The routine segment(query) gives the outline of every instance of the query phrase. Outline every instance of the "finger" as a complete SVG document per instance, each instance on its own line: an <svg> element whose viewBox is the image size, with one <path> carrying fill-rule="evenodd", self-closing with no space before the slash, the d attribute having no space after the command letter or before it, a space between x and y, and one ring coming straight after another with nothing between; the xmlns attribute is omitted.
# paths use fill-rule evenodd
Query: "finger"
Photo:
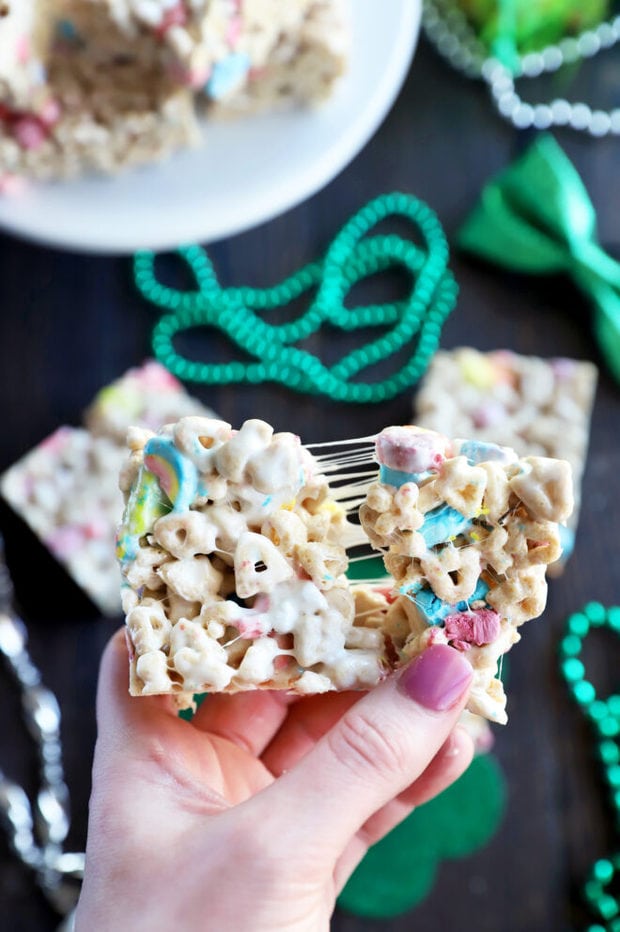
<svg viewBox="0 0 620 932"><path fill-rule="evenodd" d="M129 695L129 661L124 629L120 629L108 642L101 661L97 694L97 708L98 742L106 746L127 748L131 746L136 737L157 730L161 721L175 716L175 710L169 696L152 696L136 698Z"/></svg>
<svg viewBox="0 0 620 932"><path fill-rule="evenodd" d="M213 741L199 741L190 724L180 718L171 695L135 697L129 695L128 653L124 633L123 629L114 635L106 647L101 662L97 698L97 717L98 733L94 762L95 786L119 798L126 786L130 796L137 781L147 781L149 795L134 801L134 806L145 805L149 810L149 801L157 794L167 804L171 802L193 804L202 811L207 807L223 807L224 793L228 783L219 764L220 751L217 738ZM233 767L233 777L242 771Z"/></svg>
<svg viewBox="0 0 620 932"><path fill-rule="evenodd" d="M255 756L260 756L286 720L290 708L298 698L281 691L252 691L231 695L219 694L209 695L201 705L193 719L194 726L201 730L228 740Z"/></svg>
<svg viewBox="0 0 620 932"><path fill-rule="evenodd" d="M367 847L376 843L412 812L413 809L431 800L445 790L460 777L469 766L473 756L473 744L469 735L458 726L448 737L436 755L418 779L380 810L372 815L357 833Z"/></svg>
<svg viewBox="0 0 620 932"><path fill-rule="evenodd" d="M254 805L266 807L271 812L270 829L275 833L282 832L285 840L292 846L306 842L320 844L323 851L330 848L336 857L342 853L352 837L376 812L401 793L422 774L455 726L471 682L472 668L460 652L445 645L433 645L412 661L399 676L389 678L348 710L338 722L297 765L252 801ZM320 839L315 830L321 825Z"/></svg>
<svg viewBox="0 0 620 932"><path fill-rule="evenodd" d="M290 769L315 746L317 742L342 716L353 704L361 699L363 692L342 692L325 694L304 698L291 707L286 720L262 755L262 761L272 774L278 776Z"/></svg>
<svg viewBox="0 0 620 932"><path fill-rule="evenodd" d="M465 730L457 726L423 773L414 783L370 818L355 835L339 860L335 871L334 878L337 890L341 890L370 847L378 842L410 815L415 808L427 802L445 790L463 774L471 762L474 751L473 742Z"/></svg>

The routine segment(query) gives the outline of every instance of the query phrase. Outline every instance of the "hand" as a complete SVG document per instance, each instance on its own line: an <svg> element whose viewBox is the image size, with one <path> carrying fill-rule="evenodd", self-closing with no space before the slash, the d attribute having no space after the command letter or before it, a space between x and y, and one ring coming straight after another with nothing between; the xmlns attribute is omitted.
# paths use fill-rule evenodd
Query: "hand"
<svg viewBox="0 0 620 932"><path fill-rule="evenodd" d="M369 693L333 693L300 699L276 691L208 696L191 723L177 717L170 697L131 698L127 692L127 653L121 631L109 643L102 662L97 708L99 733L95 754L85 881L76 917L76 931L183 932L249 930L253 932L314 932L328 928L336 897L367 849L417 806L443 790L467 768L473 752L471 740L456 724L471 682L471 667L460 652L441 644L429 648L401 673L390 677Z"/></svg>

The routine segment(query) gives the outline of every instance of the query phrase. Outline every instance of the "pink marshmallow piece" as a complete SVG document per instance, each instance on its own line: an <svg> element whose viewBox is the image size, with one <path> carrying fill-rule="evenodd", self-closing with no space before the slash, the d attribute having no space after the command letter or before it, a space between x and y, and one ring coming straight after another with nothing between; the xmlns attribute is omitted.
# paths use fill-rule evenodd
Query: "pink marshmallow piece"
<svg viewBox="0 0 620 932"><path fill-rule="evenodd" d="M39 449L44 450L51 455L59 454L62 451L69 441L73 432L72 428L66 427L60 427L40 443Z"/></svg>
<svg viewBox="0 0 620 932"><path fill-rule="evenodd" d="M241 638L246 639L255 639L263 636L269 633L270 627L268 619L263 615L259 613L251 613L232 621L232 623L237 629Z"/></svg>
<svg viewBox="0 0 620 932"><path fill-rule="evenodd" d="M557 380L561 381L572 378L575 372L577 365L575 361L571 359L563 358L559 357L552 360L551 365L552 369Z"/></svg>
<svg viewBox="0 0 620 932"><path fill-rule="evenodd" d="M240 17L236 16L229 23L226 32L226 40L229 46L234 49L239 41L242 29L241 21Z"/></svg>
<svg viewBox="0 0 620 932"><path fill-rule="evenodd" d="M56 557L60 559L67 559L84 545L84 535L81 528L76 526L59 527L45 539L45 543Z"/></svg>
<svg viewBox="0 0 620 932"><path fill-rule="evenodd" d="M18 62L22 65L28 62L31 53L29 36L25 34L20 36L17 42L16 53Z"/></svg>
<svg viewBox="0 0 620 932"><path fill-rule="evenodd" d="M48 128L52 127L58 120L61 114L61 108L59 102L52 98L49 98L38 113L38 118L43 125Z"/></svg>
<svg viewBox="0 0 620 932"><path fill-rule="evenodd" d="M33 116L24 116L17 119L13 125L12 132L15 139L22 148L28 150L35 150L41 147L47 137L47 133L46 129L39 119Z"/></svg>
<svg viewBox="0 0 620 932"><path fill-rule="evenodd" d="M82 526L84 534L87 539L105 539L108 537L109 531L108 523L104 515L96 516Z"/></svg>
<svg viewBox="0 0 620 932"><path fill-rule="evenodd" d="M165 11L160 24L155 31L158 38L163 38L168 31L175 26L179 26L184 27L187 23L187 11L183 3L179 2L173 7Z"/></svg>
<svg viewBox="0 0 620 932"><path fill-rule="evenodd" d="M463 650L467 650L474 646L479 647L492 642L496 639L500 632L501 622L499 614L491 609L480 609L471 611L454 613L446 617L444 625L445 634L454 647Z"/></svg>
<svg viewBox="0 0 620 932"><path fill-rule="evenodd" d="M23 193L28 187L26 180L18 175L10 174L6 174L0 177L0 195L5 195L9 197L13 196L17 196Z"/></svg>
<svg viewBox="0 0 620 932"><path fill-rule="evenodd" d="M475 410L472 415L474 424L477 428L484 428L489 427L501 422L506 415L506 409L500 402L490 399Z"/></svg>
<svg viewBox="0 0 620 932"><path fill-rule="evenodd" d="M205 67L203 68L196 68L191 70L188 74L185 82L191 89L200 89L206 84L211 74L211 67Z"/></svg>
<svg viewBox="0 0 620 932"><path fill-rule="evenodd" d="M163 366L154 360L148 360L138 369L134 370L131 374L133 379L144 389L150 388L154 390L164 390L176 393L182 390L180 382Z"/></svg>
<svg viewBox="0 0 620 932"><path fill-rule="evenodd" d="M421 473L429 470L438 471L444 461L448 443L447 439L436 433L424 431L411 427L388 427L380 433L376 442L376 455L379 463L398 471L409 473Z"/></svg>

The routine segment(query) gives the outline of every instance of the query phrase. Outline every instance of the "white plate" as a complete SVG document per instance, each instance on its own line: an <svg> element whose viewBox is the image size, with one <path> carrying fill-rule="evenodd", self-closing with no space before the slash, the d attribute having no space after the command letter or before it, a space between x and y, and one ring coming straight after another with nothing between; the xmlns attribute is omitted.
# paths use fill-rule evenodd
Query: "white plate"
<svg viewBox="0 0 620 932"><path fill-rule="evenodd" d="M295 111L206 124L204 147L179 153L163 164L136 170L113 178L91 177L76 181L34 186L19 196L0 198L0 227L36 241L82 251L120 254L142 248L167 249L191 241L207 242L235 234L271 218L307 198L334 177L368 141L392 105L407 72L419 31L421 0L352 0L353 41L350 67L332 99L318 111Z"/></svg>

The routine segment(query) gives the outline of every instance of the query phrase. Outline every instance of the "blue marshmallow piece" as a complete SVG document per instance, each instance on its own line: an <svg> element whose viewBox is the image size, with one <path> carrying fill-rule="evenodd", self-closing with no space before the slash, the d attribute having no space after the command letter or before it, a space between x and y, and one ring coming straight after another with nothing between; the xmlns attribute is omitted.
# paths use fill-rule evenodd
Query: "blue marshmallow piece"
<svg viewBox="0 0 620 932"><path fill-rule="evenodd" d="M252 64L247 54L239 52L234 52L214 64L211 74L204 87L205 93L211 98L217 100L222 98L242 80Z"/></svg>
<svg viewBox="0 0 620 932"><path fill-rule="evenodd" d="M473 521L448 505L444 504L426 513L424 523L418 531L422 536L428 548L444 543L463 533L472 526Z"/></svg>
<svg viewBox="0 0 620 932"><path fill-rule="evenodd" d="M452 605L438 598L432 590L427 588L421 588L422 583L416 583L410 587L402 586L399 592L412 600L429 626L436 626L441 624L448 615L457 612L467 612L472 602L483 600L488 592L490 587L480 578L474 591L468 600Z"/></svg>
<svg viewBox="0 0 620 932"><path fill-rule="evenodd" d="M75 25L71 20L62 18L56 22L56 33L59 38L67 42L73 43L77 43L81 41L81 37Z"/></svg>
<svg viewBox="0 0 620 932"><path fill-rule="evenodd" d="M383 464L380 467L379 479L382 484L389 485L398 488L407 483L418 483L429 475L429 472L419 473L413 473L397 470Z"/></svg>
<svg viewBox="0 0 620 932"><path fill-rule="evenodd" d="M471 440L467 440L460 447L459 454L466 457L470 465L476 465L480 463L494 460L502 462L506 460L506 454L500 446L494 443Z"/></svg>
<svg viewBox="0 0 620 932"><path fill-rule="evenodd" d="M562 525L558 525L559 538L562 551L562 559L565 560L572 554L575 543L575 534L573 530Z"/></svg>

